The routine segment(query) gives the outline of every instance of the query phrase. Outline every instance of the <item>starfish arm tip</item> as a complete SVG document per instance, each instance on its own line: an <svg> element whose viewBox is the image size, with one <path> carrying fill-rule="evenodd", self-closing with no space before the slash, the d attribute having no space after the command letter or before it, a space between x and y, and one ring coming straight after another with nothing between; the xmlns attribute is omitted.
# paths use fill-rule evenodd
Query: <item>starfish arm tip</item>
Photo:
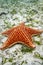
<svg viewBox="0 0 43 65"><path fill-rule="evenodd" d="M41 31L42 34L43 32L43 30L39 30Z"/></svg>
<svg viewBox="0 0 43 65"><path fill-rule="evenodd" d="M35 48L36 47L33 43L32 47Z"/></svg>
<svg viewBox="0 0 43 65"><path fill-rule="evenodd" d="M1 48L0 46L0 50L3 50L2 46Z"/></svg>

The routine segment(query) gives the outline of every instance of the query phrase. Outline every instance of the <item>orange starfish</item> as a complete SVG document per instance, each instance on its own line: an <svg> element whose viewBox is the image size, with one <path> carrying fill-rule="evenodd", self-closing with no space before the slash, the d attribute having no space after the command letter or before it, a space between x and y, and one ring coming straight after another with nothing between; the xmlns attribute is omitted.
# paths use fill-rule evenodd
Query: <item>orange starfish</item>
<svg viewBox="0 0 43 65"><path fill-rule="evenodd" d="M22 23L20 25L12 28L2 33L2 34L6 34L4 35L8 36L8 39L5 41L0 49L2 50L7 48L15 44L17 43L15 42L21 42L26 45L31 47L32 48L36 47L35 46L33 43L32 39L32 35L37 34L39 34L43 32L43 30L41 31L42 30L37 30L30 28L24 25L26 24Z"/></svg>

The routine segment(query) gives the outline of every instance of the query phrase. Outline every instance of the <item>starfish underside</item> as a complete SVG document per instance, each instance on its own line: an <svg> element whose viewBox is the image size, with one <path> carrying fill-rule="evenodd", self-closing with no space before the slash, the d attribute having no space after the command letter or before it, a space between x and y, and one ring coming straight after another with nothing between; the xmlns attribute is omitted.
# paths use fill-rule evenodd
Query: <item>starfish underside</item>
<svg viewBox="0 0 43 65"><path fill-rule="evenodd" d="M20 25L12 28L4 32L1 33L4 34L7 36L8 36L8 38L3 44L0 49L2 50L7 48L19 42L21 42L29 47L30 45L31 48L35 48L35 44L34 46L32 39L32 35L34 35L35 33L35 35L39 34L43 32L43 30L38 30L30 28L24 25L26 24L22 23Z"/></svg>

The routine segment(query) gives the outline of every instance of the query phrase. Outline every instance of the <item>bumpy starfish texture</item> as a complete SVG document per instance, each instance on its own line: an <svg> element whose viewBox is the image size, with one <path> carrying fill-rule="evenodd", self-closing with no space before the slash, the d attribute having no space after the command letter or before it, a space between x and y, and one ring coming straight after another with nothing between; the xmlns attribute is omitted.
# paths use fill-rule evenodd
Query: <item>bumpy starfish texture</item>
<svg viewBox="0 0 43 65"><path fill-rule="evenodd" d="M30 45L31 48L35 48L35 44L34 46L32 39L32 35L34 35L35 33L35 35L39 34L43 32L43 30L38 30L30 28L24 25L26 24L22 23L20 25L12 28L4 32L1 33L4 34L7 36L8 36L8 38L3 44L0 49L2 50L7 48L19 42L21 42L29 47Z"/></svg>

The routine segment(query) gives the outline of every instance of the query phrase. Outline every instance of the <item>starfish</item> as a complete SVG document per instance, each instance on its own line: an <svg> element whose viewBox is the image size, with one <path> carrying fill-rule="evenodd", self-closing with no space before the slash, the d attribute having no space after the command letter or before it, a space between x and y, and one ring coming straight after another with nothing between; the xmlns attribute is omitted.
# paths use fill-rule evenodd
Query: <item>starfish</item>
<svg viewBox="0 0 43 65"><path fill-rule="evenodd" d="M12 46L13 45L19 42L24 44L29 47L34 48L36 47L34 43L33 45L32 35L34 35L35 33L35 35L39 34L43 32L43 30L39 30L38 28L38 30L27 27L24 23L21 23L21 24L17 26L3 32L1 33L3 34L9 37L8 38L5 42L4 42L0 48L2 50Z"/></svg>

